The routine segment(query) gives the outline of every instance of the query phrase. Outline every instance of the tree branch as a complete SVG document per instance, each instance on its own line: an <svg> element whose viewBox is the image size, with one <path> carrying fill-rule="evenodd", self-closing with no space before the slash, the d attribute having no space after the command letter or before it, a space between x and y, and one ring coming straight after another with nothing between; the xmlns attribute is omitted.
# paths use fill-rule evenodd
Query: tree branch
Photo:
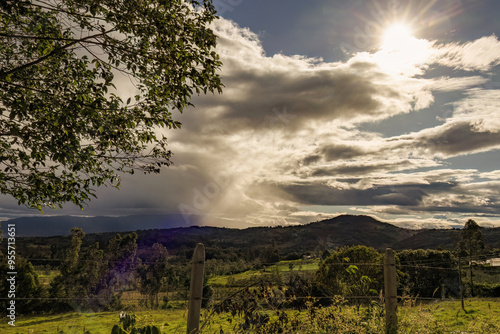
<svg viewBox="0 0 500 334"><path fill-rule="evenodd" d="M98 37L103 36L115 30L114 28L107 31L97 34L89 36L76 40L74 40L58 48L53 50L48 54L35 60L20 66L14 68L8 71L0 71L0 78L4 78L12 74L20 71L26 68L33 66L42 62L51 57L57 53L74 45L80 43L84 42L89 39L93 39Z"/></svg>

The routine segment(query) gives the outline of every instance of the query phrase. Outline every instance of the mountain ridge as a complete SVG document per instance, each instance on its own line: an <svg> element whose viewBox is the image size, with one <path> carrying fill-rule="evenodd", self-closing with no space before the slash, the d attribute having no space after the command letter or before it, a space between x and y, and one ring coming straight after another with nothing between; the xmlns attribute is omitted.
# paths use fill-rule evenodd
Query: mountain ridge
<svg viewBox="0 0 500 334"><path fill-rule="evenodd" d="M330 249L338 247L361 244L381 250L388 247L398 250L424 248L434 249L438 248L447 249L453 249L460 237L460 230L456 229L412 230L399 227L378 220L372 217L363 215L341 215L333 218L301 225L266 227L251 227L244 229L238 229L204 226L180 226L163 229L156 228L135 230L138 236L138 243L139 249L147 249L157 242L165 245L171 254L175 254L182 250L193 249L196 244L200 242L204 243L206 247L244 249L269 247L274 241L283 254L298 253L310 253L320 249ZM89 245L96 242L104 244L118 233L128 233L133 231L118 231L93 233L80 226L86 234L83 243ZM25 243L42 246L69 240L67 236L55 236L51 237L26 237ZM483 234L486 243L493 247L500 247L500 228L482 228Z"/></svg>

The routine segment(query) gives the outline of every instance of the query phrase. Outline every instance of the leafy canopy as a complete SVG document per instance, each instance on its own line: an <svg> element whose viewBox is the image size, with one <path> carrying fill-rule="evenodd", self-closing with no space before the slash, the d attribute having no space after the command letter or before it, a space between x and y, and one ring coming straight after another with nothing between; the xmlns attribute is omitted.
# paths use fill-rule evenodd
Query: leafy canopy
<svg viewBox="0 0 500 334"><path fill-rule="evenodd" d="M335 251L320 263L320 267L316 273L316 281L321 289L329 295L359 296L372 295L380 291L383 280L383 255L377 252L374 248L361 245L343 247Z"/></svg>
<svg viewBox="0 0 500 334"><path fill-rule="evenodd" d="M174 110L182 112L190 103L193 94L221 92L222 85L218 73L221 63L215 51L216 37L209 25L216 17L214 7L210 0L5 0L0 2L0 192L15 197L20 204L38 208L60 206L69 201L81 207L94 195L94 188L103 185L119 186L119 172L159 172L161 167L170 164L171 153L167 148L166 138L159 134L158 128L177 128L181 125L171 117ZM133 92L116 89L119 82L135 88Z"/></svg>
<svg viewBox="0 0 500 334"><path fill-rule="evenodd" d="M459 255L463 256L467 256L471 258L482 254L485 249L485 245L483 236L481 231L481 227L473 220L469 219L465 224L461 232L461 239L458 245L458 249Z"/></svg>

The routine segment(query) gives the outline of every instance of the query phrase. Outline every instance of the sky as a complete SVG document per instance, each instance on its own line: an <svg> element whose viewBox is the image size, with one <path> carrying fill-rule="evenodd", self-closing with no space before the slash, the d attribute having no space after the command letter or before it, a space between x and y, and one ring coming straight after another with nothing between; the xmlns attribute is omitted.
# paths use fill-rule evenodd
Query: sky
<svg viewBox="0 0 500 334"><path fill-rule="evenodd" d="M500 19L500 2L495 0L429 0L425 1L381 0L214 0L220 16L211 26L218 36L217 50L223 64L220 74L225 87L222 94L193 97L194 108L173 116L184 125L178 130L162 130L169 139L174 164L157 175L124 175L121 189L103 188L82 212L71 204L60 210L46 210L45 215L127 215L151 213L182 215L185 222L238 228L265 225L291 225L313 222L343 214L366 214L401 227L416 228L443 228L462 225L471 218L483 226L500 226ZM0 200L0 215L5 218L40 214L35 210L20 207L13 199L3 196ZM130 88L124 82L119 93L126 97Z"/></svg>

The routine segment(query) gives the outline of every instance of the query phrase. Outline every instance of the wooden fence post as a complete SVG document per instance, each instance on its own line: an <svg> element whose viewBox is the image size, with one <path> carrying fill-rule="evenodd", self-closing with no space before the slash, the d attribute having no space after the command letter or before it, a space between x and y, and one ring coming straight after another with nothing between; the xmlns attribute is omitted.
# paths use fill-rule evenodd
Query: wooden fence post
<svg viewBox="0 0 500 334"><path fill-rule="evenodd" d="M385 298L386 320L386 334L396 334L398 329L397 310L397 281L396 276L395 255L392 249L387 248L385 252L384 261L384 278Z"/></svg>
<svg viewBox="0 0 500 334"><path fill-rule="evenodd" d="M203 243L198 243L194 251L193 258L190 288L190 297L188 309L187 330L187 334L196 334L199 330L201 309L203 290L203 283L205 259L205 249Z"/></svg>
<svg viewBox="0 0 500 334"><path fill-rule="evenodd" d="M464 288L462 280L462 275L461 262L460 255L458 255L458 262L459 280L460 294L461 300L461 304L462 310L464 310L465 312L464 301Z"/></svg>

